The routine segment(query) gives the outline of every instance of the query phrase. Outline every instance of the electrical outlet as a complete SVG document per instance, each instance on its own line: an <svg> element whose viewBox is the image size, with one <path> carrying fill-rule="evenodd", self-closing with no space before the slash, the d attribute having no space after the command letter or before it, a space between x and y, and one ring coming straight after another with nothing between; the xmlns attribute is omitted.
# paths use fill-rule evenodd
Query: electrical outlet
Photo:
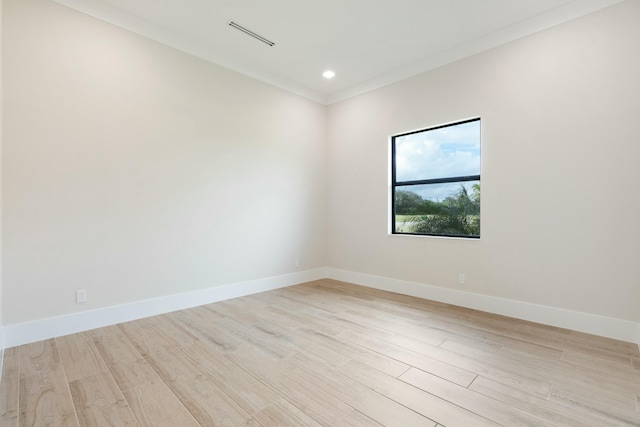
<svg viewBox="0 0 640 427"><path fill-rule="evenodd" d="M85 303L87 300L87 291L83 289L81 290L76 290L76 303Z"/></svg>
<svg viewBox="0 0 640 427"><path fill-rule="evenodd" d="M466 280L465 274L463 273L459 273L458 281L461 285L465 284Z"/></svg>
<svg viewBox="0 0 640 427"><path fill-rule="evenodd" d="M300 264L299 261L299 260L297 257L294 262L295 267L298 268Z"/></svg>

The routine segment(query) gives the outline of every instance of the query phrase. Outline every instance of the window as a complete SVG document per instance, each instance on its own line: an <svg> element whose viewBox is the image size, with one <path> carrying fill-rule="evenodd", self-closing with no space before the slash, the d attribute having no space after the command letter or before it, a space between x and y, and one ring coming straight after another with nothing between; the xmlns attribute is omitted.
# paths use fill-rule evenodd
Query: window
<svg viewBox="0 0 640 427"><path fill-rule="evenodd" d="M391 197L392 203L391 228L393 234L425 235L474 238L480 238L480 119L478 118L394 136L391 140L391 157L392 168Z"/></svg>

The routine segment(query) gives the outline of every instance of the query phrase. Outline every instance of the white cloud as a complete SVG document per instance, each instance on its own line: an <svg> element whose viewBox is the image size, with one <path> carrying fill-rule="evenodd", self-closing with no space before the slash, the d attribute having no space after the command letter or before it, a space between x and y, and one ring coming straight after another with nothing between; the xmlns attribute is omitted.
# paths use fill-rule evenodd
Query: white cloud
<svg viewBox="0 0 640 427"><path fill-rule="evenodd" d="M474 175L480 175L480 121L469 122L469 123L396 137L396 181L404 181Z"/></svg>

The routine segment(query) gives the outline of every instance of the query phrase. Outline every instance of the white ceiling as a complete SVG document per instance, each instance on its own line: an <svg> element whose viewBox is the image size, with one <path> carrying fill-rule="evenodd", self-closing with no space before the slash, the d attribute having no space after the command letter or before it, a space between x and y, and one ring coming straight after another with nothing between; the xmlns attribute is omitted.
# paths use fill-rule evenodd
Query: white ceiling
<svg viewBox="0 0 640 427"><path fill-rule="evenodd" d="M329 104L394 82L584 15L623 0L263 0L54 0L59 3L234 70L320 102ZM229 21L233 21L274 42L275 46L271 47L229 26ZM327 81L321 75L327 68L336 71L336 77Z"/></svg>

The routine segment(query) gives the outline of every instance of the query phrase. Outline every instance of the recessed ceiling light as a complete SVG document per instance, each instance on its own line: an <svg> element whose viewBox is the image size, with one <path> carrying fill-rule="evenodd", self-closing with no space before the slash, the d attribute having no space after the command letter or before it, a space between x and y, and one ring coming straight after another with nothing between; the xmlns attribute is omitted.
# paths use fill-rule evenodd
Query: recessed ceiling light
<svg viewBox="0 0 640 427"><path fill-rule="evenodd" d="M322 74L326 79L330 79L334 77L335 77L335 72L331 71L332 70L327 70Z"/></svg>

